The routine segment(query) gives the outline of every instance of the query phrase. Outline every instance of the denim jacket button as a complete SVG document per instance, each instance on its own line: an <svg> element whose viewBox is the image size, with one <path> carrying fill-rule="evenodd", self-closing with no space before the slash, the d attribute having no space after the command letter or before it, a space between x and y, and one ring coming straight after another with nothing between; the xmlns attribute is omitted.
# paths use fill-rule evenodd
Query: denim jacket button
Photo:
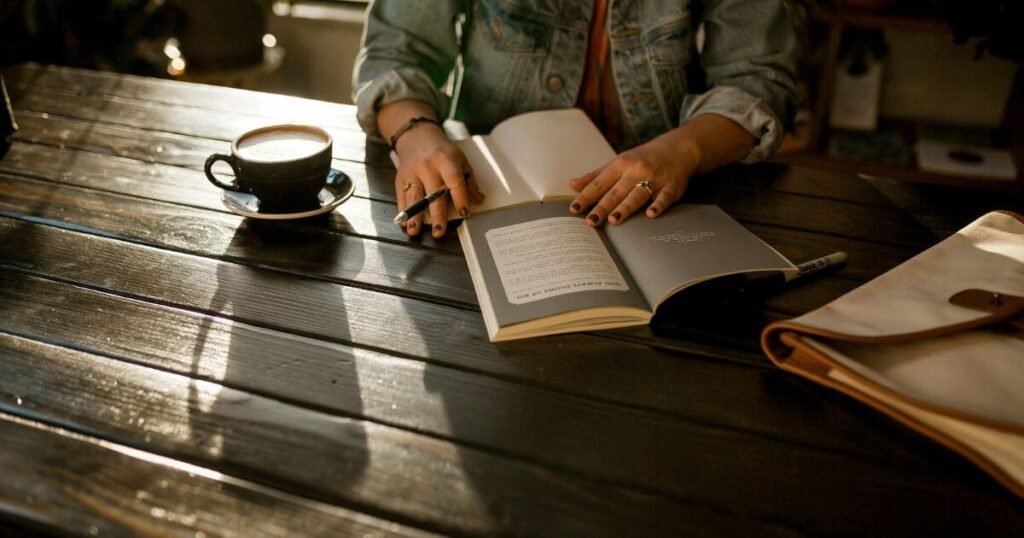
<svg viewBox="0 0 1024 538"><path fill-rule="evenodd" d="M551 75L547 80L547 87L552 93L557 92L561 90L564 86L564 81L561 76L555 75Z"/></svg>

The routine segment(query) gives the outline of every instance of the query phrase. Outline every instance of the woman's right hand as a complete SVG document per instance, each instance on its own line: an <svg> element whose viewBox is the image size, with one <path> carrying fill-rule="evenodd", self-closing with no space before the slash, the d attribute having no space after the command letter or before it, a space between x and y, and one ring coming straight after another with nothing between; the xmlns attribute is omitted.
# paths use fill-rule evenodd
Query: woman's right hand
<svg viewBox="0 0 1024 538"><path fill-rule="evenodd" d="M432 123L422 122L405 131L394 144L398 155L399 167L395 177L395 188L398 211L403 211L406 207L446 184L455 209L462 216L469 215L471 203L479 203L484 199L477 187L471 168L463 153L447 136L442 128ZM435 113L427 103L413 100L404 100L388 104L378 111L378 123L382 134L389 136L396 132L412 118L423 116L434 119ZM429 209L433 237L440 238L447 232L448 197L441 197L430 204ZM423 229L423 213L409 218L403 226L407 235L416 237Z"/></svg>
<svg viewBox="0 0 1024 538"><path fill-rule="evenodd" d="M400 164L395 179L395 185L398 211L402 211L411 204L444 185L448 186L451 199L458 214L464 217L470 213L470 203L480 203L484 197L478 190L470 167L463 153L446 135L439 126L424 123L404 133L396 145ZM433 237L439 238L445 235L447 229L448 197L441 197L430 204L429 211ZM407 220L404 226L407 236L419 235L423 226L423 212Z"/></svg>

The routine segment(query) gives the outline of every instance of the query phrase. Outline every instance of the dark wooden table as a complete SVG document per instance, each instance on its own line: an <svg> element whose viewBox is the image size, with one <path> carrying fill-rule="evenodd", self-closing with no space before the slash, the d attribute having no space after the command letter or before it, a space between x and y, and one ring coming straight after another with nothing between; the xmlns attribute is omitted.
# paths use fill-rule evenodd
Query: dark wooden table
<svg viewBox="0 0 1024 538"><path fill-rule="evenodd" d="M851 257L847 268L757 303L696 310L681 300L670 305L648 327L489 344L457 238L407 240L393 224L393 172L381 146L367 143L347 106L235 90L51 67L21 66L5 71L21 131L0 166L0 522L16 531L199 536L384 534L667 535L1019 535L1024 529L1024 504L966 461L845 397L778 371L761 355L757 338L765 322L812 310L899 263L1002 200L945 193L929 218L916 218L870 183L852 176L770 166L735 169L695 182L689 199L716 203L789 257L799 261L844 249ZM325 219L274 223L248 220L227 212L200 169L205 158L248 127L283 121L322 124L335 134L335 166L354 178L358 194Z"/></svg>

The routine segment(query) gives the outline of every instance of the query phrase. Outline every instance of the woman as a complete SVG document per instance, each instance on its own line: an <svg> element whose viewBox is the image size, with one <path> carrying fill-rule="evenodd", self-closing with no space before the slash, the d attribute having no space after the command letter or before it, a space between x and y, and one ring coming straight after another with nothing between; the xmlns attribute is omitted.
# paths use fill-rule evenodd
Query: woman
<svg viewBox="0 0 1024 538"><path fill-rule="evenodd" d="M768 157L781 142L784 122L789 122L795 107L796 39L789 4L783 0L391 0L375 0L369 9L363 44L357 63L355 96L360 124L369 134L391 140L401 164L395 179L399 210L446 183L457 211L466 216L479 195L472 182L462 179L469 168L464 157L434 120L450 117L465 122L473 132L486 132L504 118L529 111L577 106L585 110L620 153L616 160L569 182L578 195L571 204L572 212L586 215L588 225L619 224L647 203L646 216L655 218L682 196L690 176L737 161L752 162ZM429 209L435 238L446 232L445 204L436 202ZM447 91L459 70L458 96L454 108ZM408 235L420 234L422 219L413 217L406 225ZM698 27L704 32L701 50L697 53Z"/></svg>

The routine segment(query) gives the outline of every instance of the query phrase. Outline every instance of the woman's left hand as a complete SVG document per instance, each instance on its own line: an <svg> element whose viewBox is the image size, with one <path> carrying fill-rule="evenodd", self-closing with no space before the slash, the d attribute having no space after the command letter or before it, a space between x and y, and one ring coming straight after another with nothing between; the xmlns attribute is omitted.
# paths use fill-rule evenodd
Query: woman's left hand
<svg viewBox="0 0 1024 538"><path fill-rule="evenodd" d="M681 198L692 175L710 170L741 159L753 147L755 139L738 124L727 118L713 114L705 114L693 118L690 123L676 128L646 143L624 152L602 167L570 181L570 187L580 194L570 204L570 211L575 214L587 214L586 223L593 228L607 221L614 225L622 222L650 201L646 211L647 216L653 218L660 216L669 206Z"/></svg>
<svg viewBox="0 0 1024 538"><path fill-rule="evenodd" d="M580 194L570 204L570 211L576 214L582 214L593 205L586 217L586 223L593 227L599 226L606 220L612 224L619 224L650 201L647 211L647 216L656 217L683 195L690 177L698 168L700 160L697 144L687 144L677 131L673 130L641 145L624 152L602 167L570 181L570 187Z"/></svg>

